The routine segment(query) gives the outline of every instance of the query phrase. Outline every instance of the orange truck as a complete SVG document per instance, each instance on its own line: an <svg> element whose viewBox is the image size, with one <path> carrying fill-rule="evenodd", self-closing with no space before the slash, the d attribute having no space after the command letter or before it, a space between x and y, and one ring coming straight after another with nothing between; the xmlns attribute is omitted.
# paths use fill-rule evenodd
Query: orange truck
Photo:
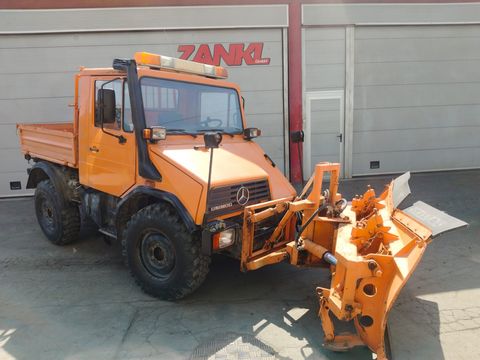
<svg viewBox="0 0 480 360"><path fill-rule="evenodd" d="M24 157L34 164L29 170L27 188L35 188L35 209L38 222L45 236L56 245L69 244L78 238L82 219L87 218L93 221L103 235L121 241L124 256L133 277L145 292L160 298L172 300L184 297L200 286L208 272L210 258L213 253L222 253L239 259L242 272L285 261L297 266L327 267L333 273L330 287L317 289L326 347L335 350L344 350L357 345L366 345L381 358L386 358L385 333L388 312L400 291L420 260L431 237L466 224L421 202L402 211L397 207L409 193L408 173L393 181L379 197L372 188L348 203L338 192L340 164L320 163L302 192L298 194L269 157L253 139L261 134L259 129L246 127L243 98L237 85L226 81L227 71L223 68L147 53L136 53L133 59L114 59L112 68L82 68L75 77L75 91L72 122L56 124L18 124L18 132ZM331 315L352 324L352 332L336 334ZM324 180L328 181L328 189L322 190Z"/></svg>

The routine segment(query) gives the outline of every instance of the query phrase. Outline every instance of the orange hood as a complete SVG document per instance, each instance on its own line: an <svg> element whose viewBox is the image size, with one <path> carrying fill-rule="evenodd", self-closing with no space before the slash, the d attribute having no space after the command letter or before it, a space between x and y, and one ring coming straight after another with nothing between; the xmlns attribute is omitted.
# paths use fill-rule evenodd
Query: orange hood
<svg viewBox="0 0 480 360"><path fill-rule="evenodd" d="M184 204L196 202L196 212L192 207L188 211L194 212L197 219L201 218L205 209L206 193L205 189L208 182L208 177L210 157L210 151L204 148L202 138L187 140L182 136L183 140L179 137L168 139L153 145L149 145L150 157L162 176L162 182L169 185ZM211 188L227 185L231 185L258 180L268 180L272 199L291 197L295 196L295 190L281 172L265 158L263 149L253 141L246 141L240 138L228 138L224 139L219 148L213 150L213 158L211 184ZM189 198L182 199L182 195Z"/></svg>
<svg viewBox="0 0 480 360"><path fill-rule="evenodd" d="M250 144L240 143L221 144L218 149L214 149L211 182L212 187L234 183L244 182L249 180L266 179L269 174L262 168L266 165L272 166L263 159L262 164L258 164L258 156L252 151ZM208 178L210 155L210 151L203 147L194 149L192 145L176 145L178 146L158 147L152 147L152 152L179 168L200 183L207 184Z"/></svg>

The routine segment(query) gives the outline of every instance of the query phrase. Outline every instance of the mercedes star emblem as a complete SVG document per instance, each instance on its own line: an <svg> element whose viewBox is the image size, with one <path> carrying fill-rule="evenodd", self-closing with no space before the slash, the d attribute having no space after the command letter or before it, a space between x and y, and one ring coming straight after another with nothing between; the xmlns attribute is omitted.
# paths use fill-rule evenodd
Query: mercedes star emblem
<svg viewBox="0 0 480 360"><path fill-rule="evenodd" d="M239 189L237 192L236 199L238 204L242 206L246 205L249 200L249 190L245 187L243 186L239 188Z"/></svg>

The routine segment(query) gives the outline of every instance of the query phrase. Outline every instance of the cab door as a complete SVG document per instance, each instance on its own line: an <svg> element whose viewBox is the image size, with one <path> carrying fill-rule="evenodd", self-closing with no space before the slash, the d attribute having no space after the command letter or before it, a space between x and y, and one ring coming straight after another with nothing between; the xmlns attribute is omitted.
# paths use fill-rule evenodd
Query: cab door
<svg viewBox="0 0 480 360"><path fill-rule="evenodd" d="M94 111L91 112L91 119L88 131L88 146L86 158L88 176L87 181L88 186L115 196L120 196L135 184L136 174L136 154L135 137L133 131L132 118L127 85L125 79L103 78L94 78L91 85L94 91L93 102ZM108 89L113 90L115 94L115 118L113 122L102 124L99 114L98 89Z"/></svg>

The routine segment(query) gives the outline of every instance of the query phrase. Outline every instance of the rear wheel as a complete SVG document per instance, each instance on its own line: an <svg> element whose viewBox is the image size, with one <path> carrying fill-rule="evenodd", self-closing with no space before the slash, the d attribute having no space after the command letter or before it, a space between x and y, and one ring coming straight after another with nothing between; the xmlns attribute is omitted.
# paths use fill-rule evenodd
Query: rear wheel
<svg viewBox="0 0 480 360"><path fill-rule="evenodd" d="M35 207L37 220L45 236L55 245L65 245L73 242L78 239L80 231L80 214L78 206L71 204L63 204L52 183L50 180L42 180L37 186L35 193Z"/></svg>
<svg viewBox="0 0 480 360"><path fill-rule="evenodd" d="M200 239L195 235L188 232L179 216L172 207L166 204L153 204L137 212L129 221L122 237L123 254L133 277L145 292L156 297L168 300L173 300L182 298L196 290L204 281L208 272L209 257L201 254L200 247Z"/></svg>

